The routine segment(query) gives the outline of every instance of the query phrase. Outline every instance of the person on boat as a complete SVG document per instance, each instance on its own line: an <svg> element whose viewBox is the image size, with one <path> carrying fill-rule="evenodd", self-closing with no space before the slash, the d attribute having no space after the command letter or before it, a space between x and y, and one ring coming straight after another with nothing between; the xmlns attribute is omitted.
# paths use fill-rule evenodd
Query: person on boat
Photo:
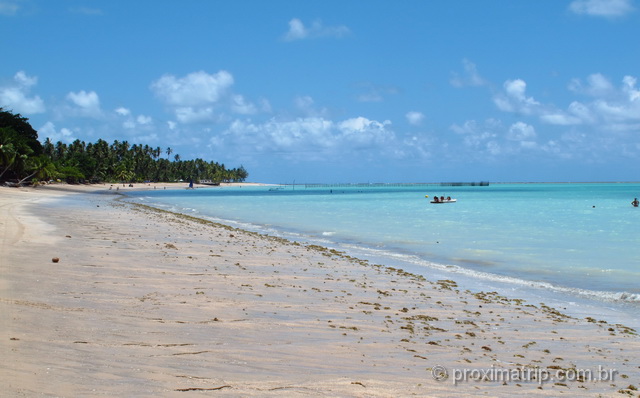
<svg viewBox="0 0 640 398"><path fill-rule="evenodd" d="M449 201L451 201L451 197L449 195L446 200Z"/></svg>
<svg viewBox="0 0 640 398"><path fill-rule="evenodd" d="M640 203L637 198L633 198L635 199L630 203L635 207L638 207Z"/></svg>
<svg viewBox="0 0 640 398"><path fill-rule="evenodd" d="M438 196L434 196L434 201L433 199L434 203L439 203L439 199Z"/></svg>
<svg viewBox="0 0 640 398"><path fill-rule="evenodd" d="M445 200L444 196L441 196L440 199L441 202L444 202Z"/></svg>

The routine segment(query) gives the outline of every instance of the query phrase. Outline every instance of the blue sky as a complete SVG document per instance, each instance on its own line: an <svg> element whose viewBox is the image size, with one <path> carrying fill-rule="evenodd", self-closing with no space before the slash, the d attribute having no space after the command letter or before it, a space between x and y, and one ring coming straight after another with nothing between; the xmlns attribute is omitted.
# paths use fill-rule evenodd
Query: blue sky
<svg viewBox="0 0 640 398"><path fill-rule="evenodd" d="M100 138L173 149L183 159L199 157L234 167L242 165L250 172L249 180L274 183L309 182L572 181L640 181L640 4L635 0L547 0L525 1L479 0L419 1L322 1L86 0L0 0L0 106L29 118L41 139L94 142Z"/></svg>

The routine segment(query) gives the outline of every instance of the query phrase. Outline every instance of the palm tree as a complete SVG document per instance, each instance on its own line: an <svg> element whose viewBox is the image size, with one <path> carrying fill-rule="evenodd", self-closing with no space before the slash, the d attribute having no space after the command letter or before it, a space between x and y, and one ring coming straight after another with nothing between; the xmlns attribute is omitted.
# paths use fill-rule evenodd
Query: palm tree
<svg viewBox="0 0 640 398"><path fill-rule="evenodd" d="M47 137L43 146L43 153L53 159L55 155L55 147L53 143L49 137Z"/></svg>
<svg viewBox="0 0 640 398"><path fill-rule="evenodd" d="M45 155L40 155L26 159L25 160L25 168L31 172L30 174L21 179L18 183L19 186L25 181L33 177L37 180L48 180L56 176L56 171L55 167L53 163L49 157Z"/></svg>
<svg viewBox="0 0 640 398"><path fill-rule="evenodd" d="M133 174L129 167L125 162L122 162L118 164L118 165L115 172L115 178L120 181L121 181L124 186L124 182L130 181L133 176Z"/></svg>
<svg viewBox="0 0 640 398"><path fill-rule="evenodd" d="M17 154L17 152L12 143L6 144L0 144L0 166L2 167L2 171L0 173L0 178L12 167L15 161Z"/></svg>

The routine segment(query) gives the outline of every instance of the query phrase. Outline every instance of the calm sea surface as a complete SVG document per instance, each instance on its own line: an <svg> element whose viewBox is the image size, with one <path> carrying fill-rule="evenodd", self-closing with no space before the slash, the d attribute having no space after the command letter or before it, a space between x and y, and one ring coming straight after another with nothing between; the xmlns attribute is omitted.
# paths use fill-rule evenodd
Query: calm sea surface
<svg viewBox="0 0 640 398"><path fill-rule="evenodd" d="M423 274L431 279L449 277L472 287L486 289L495 288L534 300L545 300L579 308L605 313L611 311L629 324L640 317L640 209L630 206L634 197L640 197L640 183L591 183L587 184L492 184L488 186L346 186L322 187L288 186L275 190L271 187L218 188L140 191L129 194L132 199L174 211L190 214L247 229L300 241L310 242L345 250L354 255ZM458 202L449 204L429 204L434 194L455 197Z"/></svg>

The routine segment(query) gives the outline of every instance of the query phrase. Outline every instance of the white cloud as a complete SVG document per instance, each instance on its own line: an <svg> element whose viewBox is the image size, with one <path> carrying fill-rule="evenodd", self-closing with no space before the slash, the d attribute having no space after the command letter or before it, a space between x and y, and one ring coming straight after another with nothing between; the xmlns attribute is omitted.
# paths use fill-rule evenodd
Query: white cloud
<svg viewBox="0 0 640 398"><path fill-rule="evenodd" d="M570 90L577 93L597 97L607 96L611 94L615 91L613 84L604 75L597 73L596 74L592 74L587 77L587 83L585 86L580 79L572 79L568 86Z"/></svg>
<svg viewBox="0 0 640 398"><path fill-rule="evenodd" d="M236 120L231 123L228 129L221 134L210 138L210 145L220 148L234 148L233 151L265 154L275 153L292 158L301 159L320 158L325 155L327 149L335 144L332 133L334 126L332 122L321 118L299 118L294 120L286 121L271 119L263 123L254 123L250 121Z"/></svg>
<svg viewBox="0 0 640 398"><path fill-rule="evenodd" d="M594 96L604 96L609 94L613 89L613 85L604 75L597 73L599 74L593 74L588 77L588 81L589 85L587 89L587 94Z"/></svg>
<svg viewBox="0 0 640 398"><path fill-rule="evenodd" d="M170 105L179 107L200 106L216 103L225 95L229 88L233 85L234 81L233 76L228 72L223 70L214 74L209 74L203 71L194 72L180 78L167 74L151 84L151 90L161 99Z"/></svg>
<svg viewBox="0 0 640 398"><path fill-rule="evenodd" d="M71 130L67 128L63 128L58 131L55 126L52 122L46 122L38 131L39 137L44 140L44 139L48 138L55 143L59 141L65 143L69 143L73 142L76 138Z"/></svg>
<svg viewBox="0 0 640 398"><path fill-rule="evenodd" d="M486 143L485 148L490 155L496 156L502 154L503 151L499 143L495 141L490 141Z"/></svg>
<svg viewBox="0 0 640 398"><path fill-rule="evenodd" d="M14 84L3 87L0 87L0 107L6 108L14 112L28 115L42 113L46 110L43 100L38 96L29 97L28 95L31 87L37 85L37 77L28 76L24 71L19 71L14 76Z"/></svg>
<svg viewBox="0 0 640 398"><path fill-rule="evenodd" d="M136 120L139 125L148 125L152 123L152 118L148 116L142 115L138 115L136 119Z"/></svg>
<svg viewBox="0 0 640 398"><path fill-rule="evenodd" d="M253 103L249 102L241 95L233 95L231 99L231 108L235 113L248 115L251 114L256 114L258 111L257 107Z"/></svg>
<svg viewBox="0 0 640 398"><path fill-rule="evenodd" d="M297 109L305 111L309 111L309 110L313 109L314 103L314 101L312 97L308 96L297 96L294 100L294 104Z"/></svg>
<svg viewBox="0 0 640 398"><path fill-rule="evenodd" d="M232 95L229 90L234 83L234 77L228 72L223 70L211 75L203 71L194 72L179 78L172 75L165 75L151 84L150 88L155 94L159 98L167 104L174 113L176 120L181 123L199 123L216 121L224 118L223 109L242 114L252 114L258 112L258 107L244 99L242 95Z"/></svg>
<svg viewBox="0 0 640 398"><path fill-rule="evenodd" d="M568 109L568 113L574 117L582 123L591 124L595 122L596 120L594 116L588 106L580 102L574 101L569 105Z"/></svg>
<svg viewBox="0 0 640 398"><path fill-rule="evenodd" d="M272 108L270 103L267 99L263 98L258 101L259 103L259 110L262 112L266 113L270 113L272 112Z"/></svg>
<svg viewBox="0 0 640 398"><path fill-rule="evenodd" d="M455 124L449 128L455 133L463 136L463 141L464 146L472 151L472 156L484 156L484 151L487 151L494 156L500 152L500 146L497 142L498 134L503 128L501 123L494 119L487 119L481 126L476 120L467 120L462 126Z"/></svg>
<svg viewBox="0 0 640 398"><path fill-rule="evenodd" d="M414 125L420 125L424 119L425 117L423 113L416 111L409 111L405 116L409 124Z"/></svg>
<svg viewBox="0 0 640 398"><path fill-rule="evenodd" d="M569 106L566 112L561 110L552 110L540 115L540 118L543 122L554 125L564 125L562 126L585 124L592 124L596 122L596 118L592 110L586 105L580 102L574 101Z"/></svg>
<svg viewBox="0 0 640 398"><path fill-rule="evenodd" d="M556 125L574 125L583 123L580 118L572 116L561 111L556 112L558 113L548 113L540 116L541 121L549 124Z"/></svg>
<svg viewBox="0 0 640 398"><path fill-rule="evenodd" d="M289 21L289 31L285 35L285 40L298 40L306 38L308 34L305 28L303 23L299 19L295 18Z"/></svg>
<svg viewBox="0 0 640 398"><path fill-rule="evenodd" d="M610 121L623 121L627 119L632 116L629 112L628 106L627 108L624 104L617 103L613 103L602 100L599 100L594 102L592 106L595 111L601 116L606 119ZM636 113L636 117L638 116Z"/></svg>
<svg viewBox="0 0 640 398"><path fill-rule="evenodd" d="M588 97L588 101L571 101L567 107L563 109L551 104L542 104L527 94L525 82L519 79L505 82L503 91L494 96L494 102L501 110L535 118L542 122L553 126L542 130L547 137L546 142L540 139L538 128L528 121L514 123L507 129L486 128L473 121L451 126L452 131L461 135L465 146L487 155L514 156L533 154L551 156L561 159L593 159L594 153L601 157L608 153L629 156L637 156L638 152L628 141L621 141L622 136L634 140L640 130L640 90L637 86L637 78L629 75L623 77L618 85L600 73L594 73L583 79L573 79L568 86L568 91ZM496 131L503 140L495 137Z"/></svg>
<svg viewBox="0 0 640 398"><path fill-rule="evenodd" d="M257 154L277 154L292 160L324 160L355 156L355 152L361 150L364 156L388 156L392 148L398 145L395 135L390 129L390 121L379 122L362 117L358 117L336 122L320 117L303 117L290 120L281 120L273 118L263 123L256 123L245 120L234 120L225 131L210 138L209 142L212 149L219 151L227 151L233 148L233 152Z"/></svg>
<svg viewBox="0 0 640 398"><path fill-rule="evenodd" d="M593 16L610 18L623 16L628 14L634 10L631 0L574 0L569 6L569 10L577 14L581 14Z"/></svg>
<svg viewBox="0 0 640 398"><path fill-rule="evenodd" d="M294 18L289 21L289 29L284 36L284 40L288 41L292 41L312 38L331 37L340 38L350 33L350 30L345 26L324 26L321 21L314 21L310 27L306 27L301 20L297 18Z"/></svg>
<svg viewBox="0 0 640 398"><path fill-rule="evenodd" d="M474 120L468 120L461 126L455 124L450 127L451 130L458 134L472 134L476 132L477 130L477 122Z"/></svg>
<svg viewBox="0 0 640 398"><path fill-rule="evenodd" d="M534 127L523 122L517 122L509 127L506 139L514 141L530 141L535 140L536 136L535 129Z"/></svg>
<svg viewBox="0 0 640 398"><path fill-rule="evenodd" d="M623 76L621 87L616 87L606 78L600 74L592 74L587 79L587 84L583 84L579 79L573 79L569 86L570 90L577 93L588 95L595 98L590 102L586 103L575 101L570 104L566 112L559 110L541 114L541 120L548 123L559 125L566 125L585 124L592 125L600 130L617 131L632 131L637 130L637 124L640 119L640 91L636 87L637 78L630 76Z"/></svg>
<svg viewBox="0 0 640 398"><path fill-rule="evenodd" d="M588 76L584 82L577 78L571 80L568 86L569 91L593 98L590 102L572 101L565 111L554 106L542 104L526 94L526 83L520 79L507 81L504 85L504 91L494 96L494 102L500 110L518 113L529 116L538 116L542 122L559 126L587 125L602 131L636 131L638 122L640 118L640 90L636 87L637 79L632 76L624 76L621 84L618 88L607 78L599 72Z"/></svg>
<svg viewBox="0 0 640 398"><path fill-rule="evenodd" d="M391 125L391 121L380 122L361 117L349 119L342 122L338 123L338 128L343 139L357 148L366 148L384 144L392 141L395 137L394 133L387 127Z"/></svg>
<svg viewBox="0 0 640 398"><path fill-rule="evenodd" d="M551 140L543 144L538 144L538 133L533 125L520 121L506 127L497 119L488 119L481 123L470 120L461 125L452 125L450 129L461 136L465 152L461 152L459 145L455 160L460 158L461 153L467 158L474 159L484 162L512 157L535 156L546 154L563 157L562 149L569 150L561 147ZM589 152L583 149L583 153Z"/></svg>
<svg viewBox="0 0 640 398"><path fill-rule="evenodd" d="M97 118L102 115L102 111L100 108L100 102L98 94L93 91L87 92L83 90L77 92L71 92L67 94L66 99L76 106L71 109L71 113L76 116Z"/></svg>
<svg viewBox="0 0 640 398"><path fill-rule="evenodd" d="M175 115L177 120L182 123L189 124L194 123L198 123L210 121L215 121L215 116L214 109L211 107L180 107L175 109Z"/></svg>
<svg viewBox="0 0 640 398"><path fill-rule="evenodd" d="M583 83L582 79L572 79L568 86L569 91L575 93L592 97L591 102L572 101L565 110L549 104L542 104L526 94L526 83L521 79L507 81L504 85L504 91L494 96L494 102L501 111L518 113L525 116L535 116L545 123L557 126L574 126L578 125L587 126L595 132L627 132L638 131L638 125L640 121L640 90L636 87L637 81L636 77L630 76L624 76L621 85L617 87L607 78L603 74L596 73L588 76Z"/></svg>
<svg viewBox="0 0 640 398"><path fill-rule="evenodd" d="M129 116L131 113L129 109L122 107L118 107L120 108L115 109L115 111L118 115L125 116Z"/></svg>
<svg viewBox="0 0 640 398"><path fill-rule="evenodd" d="M136 124L132 119L128 119L123 122L122 125L123 128L131 130L136 128Z"/></svg>
<svg viewBox="0 0 640 398"><path fill-rule="evenodd" d="M273 120L267 124L268 134L277 147L290 149L295 148L299 148L304 152L305 149L318 148L325 148L333 146L331 130L333 126L332 122L321 118L301 118L294 121L282 122L277 122Z"/></svg>
<svg viewBox="0 0 640 398"><path fill-rule="evenodd" d="M527 115L535 113L541 105L532 97L526 97L526 82L520 79L516 79L514 80L508 80L503 84L504 92L497 94L494 98L494 102L499 109L504 111L521 113Z"/></svg>
<svg viewBox="0 0 640 398"><path fill-rule="evenodd" d="M449 83L455 87L476 86L481 86L486 84L486 81L480 76L478 72L475 64L464 58L463 64L465 71L464 75L461 76L457 73L453 71L452 76Z"/></svg>
<svg viewBox="0 0 640 398"><path fill-rule="evenodd" d="M82 90L76 93L71 92L67 95L67 99L69 100L79 107L87 109L90 108L94 108L99 107L99 99L98 95L94 91L88 92Z"/></svg>
<svg viewBox="0 0 640 398"><path fill-rule="evenodd" d="M520 147L528 150L531 150L539 148L538 143L534 141L520 141Z"/></svg>
<svg viewBox="0 0 640 398"><path fill-rule="evenodd" d="M293 104L296 110L305 117L319 117L327 114L328 113L327 109L323 108L317 108L314 99L310 96L298 96L294 98Z"/></svg>
<svg viewBox="0 0 640 398"><path fill-rule="evenodd" d="M436 148L437 142L431 137L423 135L414 135L403 139L401 146L395 148L392 153L395 158L402 159L406 158L429 159L433 157L433 149Z"/></svg>
<svg viewBox="0 0 640 398"><path fill-rule="evenodd" d="M118 118L118 120L122 120L122 127L129 130L138 129L142 128L143 129L148 130L153 123L152 117L144 115L139 115L134 117L132 113L129 109L123 107L119 107L114 111Z"/></svg>
<svg viewBox="0 0 640 398"><path fill-rule="evenodd" d="M14 80L21 86L28 87L33 86L37 84L37 77L35 77L27 76L25 72L23 71L18 71L14 77Z"/></svg>
<svg viewBox="0 0 640 398"><path fill-rule="evenodd" d="M623 81L623 87L622 89L628 96L629 101L634 102L640 100L640 90L635 87L637 82L637 78L630 76L624 76Z"/></svg>

